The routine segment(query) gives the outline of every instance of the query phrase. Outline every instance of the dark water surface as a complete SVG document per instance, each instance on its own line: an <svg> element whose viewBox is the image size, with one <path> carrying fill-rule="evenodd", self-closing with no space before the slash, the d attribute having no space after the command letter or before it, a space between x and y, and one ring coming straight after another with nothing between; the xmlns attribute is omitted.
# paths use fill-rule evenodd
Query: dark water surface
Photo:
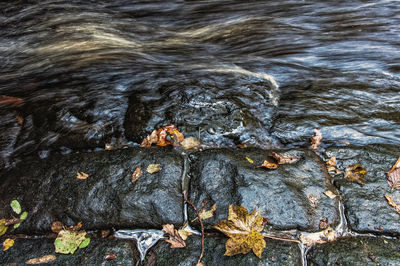
<svg viewBox="0 0 400 266"><path fill-rule="evenodd" d="M73 150L103 148L107 142L116 146L137 143L153 129L173 122L187 136L197 136L200 128L202 142L223 146L235 146L240 143L260 147L286 147L307 145L315 127L320 128L327 146L345 141L359 145L379 143L400 145L400 1L126 1L115 1L10 1L2 4L0 11L0 95L22 98L23 103L18 104L0 101L0 136L2 165L9 165L8 157L36 153L45 156L47 150Z"/></svg>

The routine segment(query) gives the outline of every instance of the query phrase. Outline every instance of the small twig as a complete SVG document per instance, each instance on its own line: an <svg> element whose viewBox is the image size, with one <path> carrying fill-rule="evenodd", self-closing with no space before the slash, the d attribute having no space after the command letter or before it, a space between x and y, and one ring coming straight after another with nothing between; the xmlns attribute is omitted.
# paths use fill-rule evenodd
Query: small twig
<svg viewBox="0 0 400 266"><path fill-rule="evenodd" d="M261 234L266 238L267 238L283 241L289 242L302 243L298 240L296 240L284 238L277 237L264 234Z"/></svg>
<svg viewBox="0 0 400 266"><path fill-rule="evenodd" d="M194 204L189 201L185 196L184 198L185 202L187 202L193 209L200 223L201 229L202 242L201 243L202 248L201 249L201 253L197 262L197 264L200 264L204 254L204 229L202 220L197 209L194 205Z"/></svg>

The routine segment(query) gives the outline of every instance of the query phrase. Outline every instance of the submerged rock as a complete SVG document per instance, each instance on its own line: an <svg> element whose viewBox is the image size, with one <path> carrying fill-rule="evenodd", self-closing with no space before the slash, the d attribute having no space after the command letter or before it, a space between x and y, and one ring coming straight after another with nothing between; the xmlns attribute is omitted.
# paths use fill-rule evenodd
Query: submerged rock
<svg viewBox="0 0 400 266"><path fill-rule="evenodd" d="M134 148L117 151L109 151L81 154L71 154L63 156L55 156L49 159L43 160L28 159L21 163L14 170L2 173L0 204L0 217L11 217L12 213L9 204L13 199L17 199L21 204L23 211L29 212L27 220L23 222L16 232L27 232L31 233L50 231L51 222L58 221L70 225L81 221L85 229L119 227L146 227L161 228L162 223L182 224L182 206L181 179L183 162L181 156L170 149L157 148L151 149ZM152 174L145 172L132 184L131 175L139 165L143 169L152 163L160 163L162 168L159 172ZM89 175L88 179L82 180L77 178L77 172L83 172Z"/></svg>
<svg viewBox="0 0 400 266"><path fill-rule="evenodd" d="M256 208L260 211L262 216L268 218L271 229L298 229L306 231L318 231L320 220L327 218L330 225L336 225L339 221L338 205L337 200L328 198L324 193L327 189L334 190L329 181L329 176L323 163L312 151L292 150L285 153L297 156L299 161L292 164L279 165L276 170L255 167L268 158L273 163L273 159L269 157L270 151L254 149L244 149L239 151L225 150L210 150L193 154L191 158L192 164L190 191L190 199L200 210L202 201L206 199L208 207L215 203L218 207L213 218L204 221L208 228L217 223L217 221L227 219L229 205L242 205L250 211ZM254 161L254 164L247 160L246 156ZM191 212L192 220L194 217L193 212Z"/></svg>
<svg viewBox="0 0 400 266"><path fill-rule="evenodd" d="M350 237L337 240L337 241L321 245L314 246L307 255L308 265L399 265L400 261L400 252L399 254L400 245L397 240L391 239L372 237Z"/></svg>
<svg viewBox="0 0 400 266"><path fill-rule="evenodd" d="M396 190L393 191L389 186L385 176L385 172L389 171L396 161L399 155L397 146L381 145L373 145L375 146L357 147L353 146L345 147L334 147L327 149L326 153L329 157L336 156L337 166L340 170L345 171L347 166L359 164L368 171L365 177L365 184L363 185L347 181L344 174L334 176L334 183L339 189L344 206L345 212L350 228L358 232L371 232L380 234L384 233L389 234L400 234L399 221L400 223L400 215L396 212L394 208L389 206L385 198L385 194L391 195L396 202L400 205L400 192Z"/></svg>

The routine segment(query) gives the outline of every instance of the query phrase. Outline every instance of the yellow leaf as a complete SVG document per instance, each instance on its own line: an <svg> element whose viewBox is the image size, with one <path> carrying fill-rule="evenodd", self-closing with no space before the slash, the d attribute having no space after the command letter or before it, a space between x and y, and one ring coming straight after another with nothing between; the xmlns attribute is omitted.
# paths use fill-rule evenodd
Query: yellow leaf
<svg viewBox="0 0 400 266"><path fill-rule="evenodd" d="M264 238L260 233L263 229L263 218L257 210L255 209L249 214L247 209L242 206L231 206L230 204L229 209L228 220L220 221L213 227L231 238L227 242L225 255L230 256L238 254L245 254L252 250L260 258L263 251L266 245Z"/></svg>
<svg viewBox="0 0 400 266"><path fill-rule="evenodd" d="M347 176L345 176L348 181L356 182L360 184L360 185L364 185L365 183L365 177L367 173L367 170L360 165L362 164L357 164L353 165L347 166L346 175Z"/></svg>
<svg viewBox="0 0 400 266"><path fill-rule="evenodd" d="M337 195L332 192L333 191L327 190L324 192L325 195L331 199L335 198Z"/></svg>
<svg viewBox="0 0 400 266"><path fill-rule="evenodd" d="M0 236L4 235L6 232L8 228L9 227L5 225L6 221L5 219L0 219Z"/></svg>
<svg viewBox="0 0 400 266"><path fill-rule="evenodd" d="M14 241L15 240L11 239L7 238L9 239L4 240L3 245L4 249L3 247L3 251L6 251L7 250L14 245Z"/></svg>
<svg viewBox="0 0 400 266"><path fill-rule="evenodd" d="M148 173L152 174L160 171L162 168L160 164L149 164L146 170Z"/></svg>
<svg viewBox="0 0 400 266"><path fill-rule="evenodd" d="M244 158L248 159L246 160L252 164L255 162L250 158L247 156Z"/></svg>
<svg viewBox="0 0 400 266"><path fill-rule="evenodd" d="M210 219L209 218L213 217L215 210L216 212L217 206L215 203L211 208L210 210L206 211L205 209L201 210L201 213L200 211L199 215L202 220Z"/></svg>
<svg viewBox="0 0 400 266"><path fill-rule="evenodd" d="M191 149L200 145L200 141L197 138L193 137L187 137L189 138L185 138L180 144L185 150L187 149Z"/></svg>

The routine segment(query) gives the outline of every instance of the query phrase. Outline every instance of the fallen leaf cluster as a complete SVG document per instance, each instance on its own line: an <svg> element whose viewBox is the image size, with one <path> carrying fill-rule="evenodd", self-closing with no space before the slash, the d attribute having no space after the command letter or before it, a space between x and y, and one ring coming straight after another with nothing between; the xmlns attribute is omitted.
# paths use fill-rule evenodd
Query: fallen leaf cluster
<svg viewBox="0 0 400 266"><path fill-rule="evenodd" d="M179 146L179 143L183 141L184 137L182 133L178 131L178 130L175 125L169 124L159 129L155 130L148 136L143 140L140 146L141 147L149 147L153 144L156 144L158 146L166 146L168 145Z"/></svg>
<svg viewBox="0 0 400 266"><path fill-rule="evenodd" d="M260 258L263 251L266 245L263 235L259 233L263 230L263 218L257 210L255 209L249 214L248 210L242 206L234 206L230 205L229 210L228 219L226 220L220 221L213 227L229 237L226 243L226 250L225 255L230 256L238 254L245 254L252 250L253 250L254 254Z"/></svg>
<svg viewBox="0 0 400 266"><path fill-rule="evenodd" d="M271 156L275 159L277 163L273 163L267 160L263 160L265 161L260 165L255 167L257 168L264 167L268 169L277 169L279 165L296 163L299 159L299 158L293 155L285 154L280 154L273 152L269 155ZM251 159L247 157L246 158L249 162L253 163Z"/></svg>
<svg viewBox="0 0 400 266"><path fill-rule="evenodd" d="M367 173L367 170L360 165L362 164L355 164L353 165L347 166L345 176L348 181L355 182L361 185L364 185L365 183L365 177Z"/></svg>
<svg viewBox="0 0 400 266"><path fill-rule="evenodd" d="M10 204L10 205L12 209L16 214L20 214L19 218L14 217L7 219L0 219L0 236L4 235L7 231L9 227L9 226L13 225L13 229L14 229L18 228L23 221L27 219L28 213L27 211L22 212L22 209L20 204L17 200L13 200ZM10 239L6 239L3 243L3 249L4 251L8 249L14 244L14 240Z"/></svg>
<svg viewBox="0 0 400 266"><path fill-rule="evenodd" d="M186 247L186 243L184 241L181 236L176 229L175 229L173 224L166 224L161 226L163 227L162 231L163 231L168 235L168 239L164 240L167 242L171 244L170 248L182 248Z"/></svg>
<svg viewBox="0 0 400 266"><path fill-rule="evenodd" d="M55 248L55 252L63 254L73 254L79 248L84 248L88 246L90 242L90 238L86 237L87 233L83 230L81 230L82 225L83 224L79 223L75 226L65 227L58 232L58 235L54 242ZM53 230L53 225L52 228Z"/></svg>

